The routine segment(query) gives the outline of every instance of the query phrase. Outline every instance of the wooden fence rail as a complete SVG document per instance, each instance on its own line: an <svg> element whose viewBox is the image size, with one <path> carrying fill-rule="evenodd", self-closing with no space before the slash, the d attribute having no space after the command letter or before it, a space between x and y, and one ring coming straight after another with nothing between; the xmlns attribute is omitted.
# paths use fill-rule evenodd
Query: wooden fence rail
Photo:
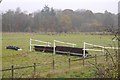
<svg viewBox="0 0 120 80"><path fill-rule="evenodd" d="M10 71L11 69L12 79L14 78L14 70L23 69L29 68L33 68L34 77L35 79L36 71L36 67L39 66L45 66L51 64L54 71L55 67L55 64L59 64L60 62L56 62L55 62L54 58L53 61L48 63L40 64L42 63L33 63L33 65L29 66L18 67L14 67L14 65L10 66L12 67L8 69L4 69L1 71L5 72L3 71ZM68 58L68 66L70 70L71 66L71 62L78 61L78 60L82 60L83 62L83 67L85 64L85 59L88 59L95 58L95 64L97 64L97 55L89 57L84 58L84 57L80 59L74 60L70 60L72 59ZM65 63L63 62L61 62L61 63ZM67 61L66 60L66 62L67 62Z"/></svg>

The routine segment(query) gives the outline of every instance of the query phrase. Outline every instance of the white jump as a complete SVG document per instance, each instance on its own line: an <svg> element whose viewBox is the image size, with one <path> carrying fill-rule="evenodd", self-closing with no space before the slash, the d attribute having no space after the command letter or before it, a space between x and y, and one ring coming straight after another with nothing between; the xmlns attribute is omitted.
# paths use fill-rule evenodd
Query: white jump
<svg viewBox="0 0 120 80"><path fill-rule="evenodd" d="M98 45L96 45L84 42L84 44L83 48L84 46L83 51L84 49L83 53L83 57L85 57L85 50L92 51L99 51L104 53L104 49L120 49L120 48L116 47L106 47ZM86 49L86 45L89 45L94 47L98 47L102 48L102 50L90 49Z"/></svg>
<svg viewBox="0 0 120 80"><path fill-rule="evenodd" d="M75 47L76 44L72 43L64 42L62 41L54 40L54 44L53 48L54 46L53 50L53 54L55 54L55 52L56 42L59 43L70 45L73 47Z"/></svg>
<svg viewBox="0 0 120 80"><path fill-rule="evenodd" d="M84 44L90 45L94 47L98 47L103 48L105 46L96 45L88 43L85 42Z"/></svg>
<svg viewBox="0 0 120 80"><path fill-rule="evenodd" d="M106 49L120 49L120 48L116 47L103 47Z"/></svg>
<svg viewBox="0 0 120 80"><path fill-rule="evenodd" d="M56 40L53 41L56 42L64 44L71 45L72 45L73 48L76 44L72 43L64 42Z"/></svg>
<svg viewBox="0 0 120 80"><path fill-rule="evenodd" d="M31 47L34 46L50 46L51 43L49 42L47 42L39 40L32 39L30 38L30 51L33 49ZM32 41L39 42L40 43L44 43L45 45L33 44Z"/></svg>
<svg viewBox="0 0 120 80"><path fill-rule="evenodd" d="M99 50L91 49L82 49L84 50L95 51L99 52L100 51L100 52L104 50Z"/></svg>
<svg viewBox="0 0 120 80"><path fill-rule="evenodd" d="M49 42L47 42L39 40L31 39L32 40L38 42L39 42L47 44L52 44Z"/></svg>

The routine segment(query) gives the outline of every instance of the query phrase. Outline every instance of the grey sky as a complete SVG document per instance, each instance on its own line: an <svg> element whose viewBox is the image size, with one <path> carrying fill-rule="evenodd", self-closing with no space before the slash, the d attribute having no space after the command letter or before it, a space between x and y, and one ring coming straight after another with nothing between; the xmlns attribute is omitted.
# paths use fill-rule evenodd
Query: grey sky
<svg viewBox="0 0 120 80"><path fill-rule="evenodd" d="M22 10L23 11L33 12L39 10L41 10L44 6L45 5L49 5L47 6L52 7L56 9L63 9L61 10L66 9L71 9L75 10L80 9L88 9L93 11L94 12L102 12L102 14L105 10L109 10L107 11L114 13L118 13L118 1L120 0L20 0L22 1L18 0L3 0L1 4L0 3L1 11L3 11L3 12L9 9L15 10L17 7L20 7Z"/></svg>

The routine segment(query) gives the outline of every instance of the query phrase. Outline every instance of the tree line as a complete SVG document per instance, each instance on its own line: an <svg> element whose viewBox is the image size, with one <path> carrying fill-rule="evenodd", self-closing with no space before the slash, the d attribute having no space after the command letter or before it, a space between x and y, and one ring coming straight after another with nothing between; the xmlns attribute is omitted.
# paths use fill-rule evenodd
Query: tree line
<svg viewBox="0 0 120 80"><path fill-rule="evenodd" d="M31 13L28 13L20 10L22 9L18 8L14 11L13 10L9 10L4 13L2 13L2 31L5 32L59 32L57 33L66 32L64 33L69 32L102 32L106 30L106 31L115 30L118 28L118 14L114 14L107 11L107 10L103 13L93 13L92 11L83 9L79 10L79 9L74 11L70 9L67 9L63 10L51 8L45 5L42 10L39 10L35 12Z"/></svg>

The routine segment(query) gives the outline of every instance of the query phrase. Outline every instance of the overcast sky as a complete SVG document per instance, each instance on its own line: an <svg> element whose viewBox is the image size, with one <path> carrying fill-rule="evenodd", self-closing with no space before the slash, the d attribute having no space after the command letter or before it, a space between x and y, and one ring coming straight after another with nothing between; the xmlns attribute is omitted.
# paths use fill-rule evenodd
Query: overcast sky
<svg viewBox="0 0 120 80"><path fill-rule="evenodd" d="M106 10L113 13L118 13L118 1L120 0L3 0L0 5L0 9L1 9L0 11L4 12L9 9L15 10L18 7L20 7L22 11L35 12L33 11L41 10L44 6L45 5L49 5L47 6L52 7L56 9L63 9L61 10L68 9L76 10L79 9L86 9L91 10L96 13L98 12L102 12L102 13Z"/></svg>

